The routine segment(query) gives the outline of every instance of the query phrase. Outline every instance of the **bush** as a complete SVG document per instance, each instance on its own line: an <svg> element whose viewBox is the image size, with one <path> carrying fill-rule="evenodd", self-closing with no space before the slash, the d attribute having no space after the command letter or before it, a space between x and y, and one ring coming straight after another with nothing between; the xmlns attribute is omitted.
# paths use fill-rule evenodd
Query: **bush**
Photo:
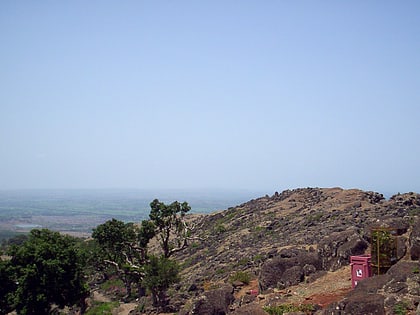
<svg viewBox="0 0 420 315"><path fill-rule="evenodd" d="M245 284L249 284L251 279L250 274L246 272L239 271L230 276L230 282L232 283L235 281L240 281Z"/></svg>
<svg viewBox="0 0 420 315"><path fill-rule="evenodd" d="M169 287L173 284L179 281L179 266L176 261L170 259L163 256L159 257L153 256L149 256L149 263L144 267L145 275L143 280L143 284L146 288L150 290L152 294L153 306L164 306L166 302L166 292Z"/></svg>
<svg viewBox="0 0 420 315"><path fill-rule="evenodd" d="M315 309L314 305L308 304L295 305L293 304L281 304L283 305L273 306L267 306L263 308L268 314L273 315L283 315L284 313L295 312L303 312L308 314L312 314Z"/></svg>
<svg viewBox="0 0 420 315"><path fill-rule="evenodd" d="M119 303L117 302L106 302L104 303L97 303L84 314L87 315L112 315L112 310L119 306Z"/></svg>
<svg viewBox="0 0 420 315"><path fill-rule="evenodd" d="M224 224L220 223L219 223L215 226L214 230L216 234L221 234L226 232L227 230Z"/></svg>
<svg viewBox="0 0 420 315"><path fill-rule="evenodd" d="M124 283L121 279L117 278L112 278L114 279L110 279L101 284L100 285L100 289L104 291L108 291L117 287L120 288L124 288Z"/></svg>
<svg viewBox="0 0 420 315"><path fill-rule="evenodd" d="M408 306L406 302L402 301L396 304L395 303L393 310L396 315L404 315L408 313Z"/></svg>

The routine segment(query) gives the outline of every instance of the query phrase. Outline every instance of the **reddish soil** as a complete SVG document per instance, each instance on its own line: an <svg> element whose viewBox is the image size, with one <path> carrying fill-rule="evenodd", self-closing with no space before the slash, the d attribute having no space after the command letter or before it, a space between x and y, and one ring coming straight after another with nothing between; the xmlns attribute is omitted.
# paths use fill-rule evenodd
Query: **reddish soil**
<svg viewBox="0 0 420 315"><path fill-rule="evenodd" d="M315 304L319 305L323 308L334 302L341 300L350 290L351 292L351 288L344 288L332 293L322 293L314 294L306 299L303 303L306 304Z"/></svg>
<svg viewBox="0 0 420 315"><path fill-rule="evenodd" d="M295 304L317 304L323 307L340 300L351 290L351 279L350 266L346 266L334 272L329 272L324 276L311 283L305 283L292 287L287 290L289 296L285 298L287 302Z"/></svg>
<svg viewBox="0 0 420 315"><path fill-rule="evenodd" d="M334 272L329 272L324 276L311 283L302 283L296 286L295 286L269 294L260 295L259 303L262 307L267 303L271 304L275 301L280 304L315 304L319 305L323 308L334 302L341 300L351 289L350 266L346 266ZM256 279L251 281L249 285L243 287L240 291L235 294L235 298L239 298L250 292L250 290L256 290L258 293L258 282Z"/></svg>

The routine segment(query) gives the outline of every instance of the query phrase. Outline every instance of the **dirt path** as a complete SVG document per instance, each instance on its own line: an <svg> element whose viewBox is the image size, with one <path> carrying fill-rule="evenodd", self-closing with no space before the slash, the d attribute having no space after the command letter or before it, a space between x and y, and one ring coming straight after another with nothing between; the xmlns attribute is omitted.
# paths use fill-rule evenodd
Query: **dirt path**
<svg viewBox="0 0 420 315"><path fill-rule="evenodd" d="M120 303L119 307L118 305L117 314L120 315L127 315L138 306L137 305L136 303ZM111 299L110 299L101 293L97 291L94 291L93 294L93 299L96 301L105 303L106 302L111 302Z"/></svg>
<svg viewBox="0 0 420 315"><path fill-rule="evenodd" d="M94 301L103 302L111 302L111 300L107 297L101 293L97 291L93 291L93 299Z"/></svg>
<svg viewBox="0 0 420 315"><path fill-rule="evenodd" d="M137 305L136 303L123 303L119 306L117 315L127 315L138 306Z"/></svg>

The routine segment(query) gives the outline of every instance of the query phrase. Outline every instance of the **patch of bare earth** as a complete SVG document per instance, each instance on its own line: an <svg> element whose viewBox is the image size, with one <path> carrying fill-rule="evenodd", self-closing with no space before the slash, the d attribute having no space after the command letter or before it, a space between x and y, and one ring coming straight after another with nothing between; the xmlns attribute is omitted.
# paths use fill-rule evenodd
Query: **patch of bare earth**
<svg viewBox="0 0 420 315"><path fill-rule="evenodd" d="M127 315L138 306L137 305L136 303L123 303L119 306L117 314L120 315Z"/></svg>
<svg viewBox="0 0 420 315"><path fill-rule="evenodd" d="M324 276L311 283L302 283L298 285L290 287L284 290L274 293L281 296L282 301L286 303L299 304L316 304L324 307L334 302L341 300L351 289L351 277L350 266L346 266L334 272L329 272Z"/></svg>
<svg viewBox="0 0 420 315"><path fill-rule="evenodd" d="M319 305L323 308L334 302L340 301L351 289L350 266L346 266L336 271L328 273L311 283L302 283L298 285L290 287L284 290L280 290L273 293L259 295L259 305L264 306L268 303L272 304L273 301L279 301L278 304L293 304L297 305L304 304L313 304ZM256 279L251 281L249 285L242 287L241 290L235 293L235 298L239 299L252 290L258 291L258 280Z"/></svg>
<svg viewBox="0 0 420 315"><path fill-rule="evenodd" d="M137 307L137 303L120 303L120 304L113 313L114 315L114 313L118 315L127 315L133 310ZM106 303L107 302L111 302L111 299L100 292L94 290L93 295L93 299L98 302Z"/></svg>
<svg viewBox="0 0 420 315"><path fill-rule="evenodd" d="M100 292L96 291L93 291L93 300L95 301L104 303L105 302L110 302L111 300L111 299L104 295Z"/></svg>

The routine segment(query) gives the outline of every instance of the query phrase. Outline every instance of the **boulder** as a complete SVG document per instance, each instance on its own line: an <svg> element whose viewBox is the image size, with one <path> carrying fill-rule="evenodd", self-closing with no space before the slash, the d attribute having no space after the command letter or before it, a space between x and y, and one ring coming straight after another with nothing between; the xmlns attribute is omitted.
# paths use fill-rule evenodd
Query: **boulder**
<svg viewBox="0 0 420 315"><path fill-rule="evenodd" d="M262 265L259 276L259 282L260 290L264 291L270 288L285 288L292 285L295 285L304 280L304 267L309 265L312 271L320 268L320 262L317 253L308 251L301 249L292 248L290 249L282 250L279 255L267 261ZM307 266L305 271L309 271Z"/></svg>
<svg viewBox="0 0 420 315"><path fill-rule="evenodd" d="M333 303L326 308L319 313L325 315L385 315L384 298L382 295L374 293L375 294L353 294L339 302Z"/></svg>
<svg viewBox="0 0 420 315"><path fill-rule="evenodd" d="M320 242L318 247L318 251L323 269L329 271L333 271L337 270L343 266L348 265L349 263L350 256L355 255L360 255L364 253L368 246L368 244L354 228L351 228L344 231L331 233L331 235Z"/></svg>
<svg viewBox="0 0 420 315"><path fill-rule="evenodd" d="M350 291L344 299L339 302L331 304L328 308L323 311L323 314L335 315L348 314L393 314L392 311L401 301L412 301L411 309L414 309L420 301L420 278L419 269L420 265L418 261L400 261L388 270L386 274L372 277L360 281L354 290Z"/></svg>
<svg viewBox="0 0 420 315"><path fill-rule="evenodd" d="M183 310L179 313L184 315L189 314L212 315L223 315L227 314L229 310L229 306L234 300L233 291L233 287L230 285L225 285L220 288L206 292L193 302L193 305L190 311Z"/></svg>
<svg viewBox="0 0 420 315"><path fill-rule="evenodd" d="M410 250L410 256L412 260L419 260L420 258L420 218L417 217L414 222L412 228L412 232L410 236L410 241L411 245Z"/></svg>
<svg viewBox="0 0 420 315"><path fill-rule="evenodd" d="M349 314L356 315L354 314L375 315L385 315L384 302L384 297L379 294L359 294L351 296L346 302L344 309L344 314Z"/></svg>
<svg viewBox="0 0 420 315"><path fill-rule="evenodd" d="M304 274L303 269L301 266L297 265L298 266L293 266L285 270L282 275L281 279L277 284L277 288L282 289L286 288L290 286L296 285L303 281L304 279Z"/></svg>
<svg viewBox="0 0 420 315"><path fill-rule="evenodd" d="M233 312L230 314L235 315L267 315L268 313L263 310L260 305L256 303L251 303L253 304L248 304L237 309Z"/></svg>

